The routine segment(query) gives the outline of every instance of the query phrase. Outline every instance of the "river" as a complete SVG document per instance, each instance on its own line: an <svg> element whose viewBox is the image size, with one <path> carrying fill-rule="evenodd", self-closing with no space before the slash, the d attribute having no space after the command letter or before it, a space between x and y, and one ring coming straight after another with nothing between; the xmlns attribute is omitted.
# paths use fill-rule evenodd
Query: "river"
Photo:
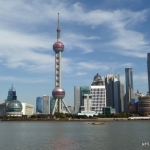
<svg viewBox="0 0 150 150"><path fill-rule="evenodd" d="M147 145L150 144L150 121L117 121L109 122L103 125L93 125L87 122L63 122L59 121L47 122L22 122L0 121L0 150L149 150L150 146ZM145 146L141 146L142 143Z"/></svg>

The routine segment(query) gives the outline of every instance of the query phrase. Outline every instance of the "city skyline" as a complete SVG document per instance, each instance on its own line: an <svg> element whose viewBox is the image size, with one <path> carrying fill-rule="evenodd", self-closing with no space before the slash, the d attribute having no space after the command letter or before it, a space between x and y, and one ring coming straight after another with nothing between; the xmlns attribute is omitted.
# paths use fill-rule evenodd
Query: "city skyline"
<svg viewBox="0 0 150 150"><path fill-rule="evenodd" d="M150 2L147 0L132 0L128 2L125 0L114 0L113 2L100 0L90 1L83 0L80 2L76 0L69 0L71 1L62 0L60 3L60 18L62 31L61 34L61 38L65 46L65 52L62 59L62 76L63 80L62 85L66 92L65 101L68 105L73 105L74 101L74 86L80 87L83 86L90 86L94 75L97 73L101 74L103 81L106 74L113 74L120 73L120 81L125 84L125 74L124 69L129 67L133 69L133 81L134 91L138 90L144 94L146 94L148 90L147 63L147 53L149 53L150 47L149 41L150 37L149 30L150 19L149 17L150 9L149 11ZM55 85L54 80L55 76L54 73L55 57L52 46L56 39L56 30L58 7L57 1L51 0L42 1L36 0L29 2L15 0L12 2L7 0L0 2L0 17L1 21L0 26L0 33L1 37L0 44L0 71L1 93L0 102L2 103L7 97L7 93L10 86L13 83L17 91L17 96L19 101L35 105L36 97L43 95L53 96L50 94Z"/></svg>

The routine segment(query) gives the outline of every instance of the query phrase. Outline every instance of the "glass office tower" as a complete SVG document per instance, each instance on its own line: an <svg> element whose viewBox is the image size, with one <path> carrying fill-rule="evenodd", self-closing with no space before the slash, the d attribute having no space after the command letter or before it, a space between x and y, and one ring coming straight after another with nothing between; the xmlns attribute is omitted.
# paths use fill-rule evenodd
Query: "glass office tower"
<svg viewBox="0 0 150 150"><path fill-rule="evenodd" d="M50 114L48 113L50 112L49 105L49 96L44 95L41 97L37 97L36 100L36 113Z"/></svg>
<svg viewBox="0 0 150 150"><path fill-rule="evenodd" d="M52 114L54 107L55 103L55 99L51 96L50 99L50 114Z"/></svg>
<svg viewBox="0 0 150 150"><path fill-rule="evenodd" d="M133 91L133 77L132 68L125 68L125 75L126 89L126 93L128 90L128 88L132 88Z"/></svg>
<svg viewBox="0 0 150 150"><path fill-rule="evenodd" d="M77 113L75 114L79 113L80 105L80 89L78 87L74 86L74 113Z"/></svg>
<svg viewBox="0 0 150 150"><path fill-rule="evenodd" d="M36 100L36 113L42 113L42 97L37 97Z"/></svg>
<svg viewBox="0 0 150 150"><path fill-rule="evenodd" d="M9 102L7 101L17 100L16 91L13 86L12 84L12 87L9 89L7 99L6 101Z"/></svg>
<svg viewBox="0 0 150 150"><path fill-rule="evenodd" d="M80 106L84 106L84 94L90 94L90 88L86 86L82 86L81 88L80 86Z"/></svg>
<svg viewBox="0 0 150 150"><path fill-rule="evenodd" d="M42 107L43 105L42 109L44 114L49 114L50 113L49 104L49 96L45 95L43 95L42 100L43 104Z"/></svg>

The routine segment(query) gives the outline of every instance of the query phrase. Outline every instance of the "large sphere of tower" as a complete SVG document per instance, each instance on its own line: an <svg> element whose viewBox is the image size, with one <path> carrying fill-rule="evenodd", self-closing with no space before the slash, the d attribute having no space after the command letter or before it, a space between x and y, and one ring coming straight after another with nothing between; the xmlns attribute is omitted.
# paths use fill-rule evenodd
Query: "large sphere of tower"
<svg viewBox="0 0 150 150"><path fill-rule="evenodd" d="M56 99L63 99L65 96L65 90L59 87L56 87L52 92L53 97Z"/></svg>
<svg viewBox="0 0 150 150"><path fill-rule="evenodd" d="M63 52L64 48L64 44L62 42L58 41L54 43L53 45L53 49L57 54L59 51Z"/></svg>

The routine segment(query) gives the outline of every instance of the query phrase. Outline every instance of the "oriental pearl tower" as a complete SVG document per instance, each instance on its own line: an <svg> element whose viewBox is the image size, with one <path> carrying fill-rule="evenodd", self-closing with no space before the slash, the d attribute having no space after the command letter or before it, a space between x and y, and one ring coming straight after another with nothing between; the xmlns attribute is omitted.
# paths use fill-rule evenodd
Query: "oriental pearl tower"
<svg viewBox="0 0 150 150"><path fill-rule="evenodd" d="M53 45L53 49L55 53L55 87L52 92L53 98L55 99L55 103L52 114L56 113L54 112L62 113L62 103L66 109L67 112L70 113L70 111L67 106L64 100L63 99L65 96L65 91L61 86L61 65L62 67L61 60L61 55L64 49L64 45L60 40L60 33L61 29L60 28L59 14L59 12L58 15L58 26L56 32L57 30L57 43L56 41Z"/></svg>

